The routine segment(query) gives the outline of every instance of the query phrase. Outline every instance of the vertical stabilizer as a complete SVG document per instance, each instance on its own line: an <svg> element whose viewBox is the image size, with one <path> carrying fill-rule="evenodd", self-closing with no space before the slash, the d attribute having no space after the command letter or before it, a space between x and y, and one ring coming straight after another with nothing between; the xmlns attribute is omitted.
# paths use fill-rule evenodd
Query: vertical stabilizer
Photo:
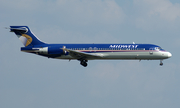
<svg viewBox="0 0 180 108"><path fill-rule="evenodd" d="M46 44L44 42L40 41L41 40L37 38L31 31L28 27L29 26L10 26L11 33L12 32L13 32L17 35L20 40L24 45L25 46L31 46L35 45Z"/></svg>

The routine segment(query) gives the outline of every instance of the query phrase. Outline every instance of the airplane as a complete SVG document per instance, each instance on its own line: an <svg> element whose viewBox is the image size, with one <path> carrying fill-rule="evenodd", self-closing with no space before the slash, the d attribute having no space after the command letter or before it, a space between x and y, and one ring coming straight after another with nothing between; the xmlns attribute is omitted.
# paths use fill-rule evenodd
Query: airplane
<svg viewBox="0 0 180 108"><path fill-rule="evenodd" d="M172 55L170 52L166 51L159 46L152 44L135 44L134 42L131 44L49 44L42 41L32 33L28 26L10 26L10 32L14 32L20 40L23 43L24 47L21 47L21 51L24 52L31 53L50 58L59 59L63 59L74 60L78 60L82 66L86 67L88 64L87 65L88 60L141 60L160 60L160 66L164 65L163 64L162 60L170 58Z"/></svg>

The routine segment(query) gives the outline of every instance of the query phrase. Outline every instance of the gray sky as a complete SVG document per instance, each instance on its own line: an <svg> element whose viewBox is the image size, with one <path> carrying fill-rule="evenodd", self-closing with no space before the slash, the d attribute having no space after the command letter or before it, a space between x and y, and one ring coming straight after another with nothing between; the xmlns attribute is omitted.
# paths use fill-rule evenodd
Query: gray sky
<svg viewBox="0 0 180 108"><path fill-rule="evenodd" d="M180 48L180 0L126 0L122 1L118 0L0 0L0 36L1 34L0 45L0 108L86 108L161 108L180 108L180 85L180 64L179 60L180 50L176 50ZM34 33L42 40L49 43L133 43L150 43L159 45L166 50L171 52L173 56L169 59L164 61L164 66L160 67L159 64L160 61L130 61L132 60L89 61L87 68L82 67L78 61L74 61L51 59L31 54L21 52L19 48L23 46L16 35L3 28L12 25L28 25Z"/></svg>

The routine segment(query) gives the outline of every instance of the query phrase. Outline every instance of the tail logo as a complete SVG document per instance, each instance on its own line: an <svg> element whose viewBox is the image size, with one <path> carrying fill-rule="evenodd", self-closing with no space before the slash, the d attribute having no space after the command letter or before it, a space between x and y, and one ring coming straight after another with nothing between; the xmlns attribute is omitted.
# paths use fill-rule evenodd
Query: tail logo
<svg viewBox="0 0 180 108"><path fill-rule="evenodd" d="M27 39L25 46L28 46L30 43L31 45L32 39L29 35L25 34L23 34L21 35Z"/></svg>

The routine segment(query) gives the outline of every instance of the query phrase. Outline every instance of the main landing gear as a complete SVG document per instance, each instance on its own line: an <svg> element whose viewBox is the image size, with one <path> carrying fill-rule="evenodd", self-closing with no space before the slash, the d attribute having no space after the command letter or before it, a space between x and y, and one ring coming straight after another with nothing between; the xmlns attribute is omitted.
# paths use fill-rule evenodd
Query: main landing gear
<svg viewBox="0 0 180 108"><path fill-rule="evenodd" d="M160 62L160 66L163 66L163 63L161 59Z"/></svg>
<svg viewBox="0 0 180 108"><path fill-rule="evenodd" d="M88 60L80 60L80 64L85 67L87 67L88 63L87 65Z"/></svg>

